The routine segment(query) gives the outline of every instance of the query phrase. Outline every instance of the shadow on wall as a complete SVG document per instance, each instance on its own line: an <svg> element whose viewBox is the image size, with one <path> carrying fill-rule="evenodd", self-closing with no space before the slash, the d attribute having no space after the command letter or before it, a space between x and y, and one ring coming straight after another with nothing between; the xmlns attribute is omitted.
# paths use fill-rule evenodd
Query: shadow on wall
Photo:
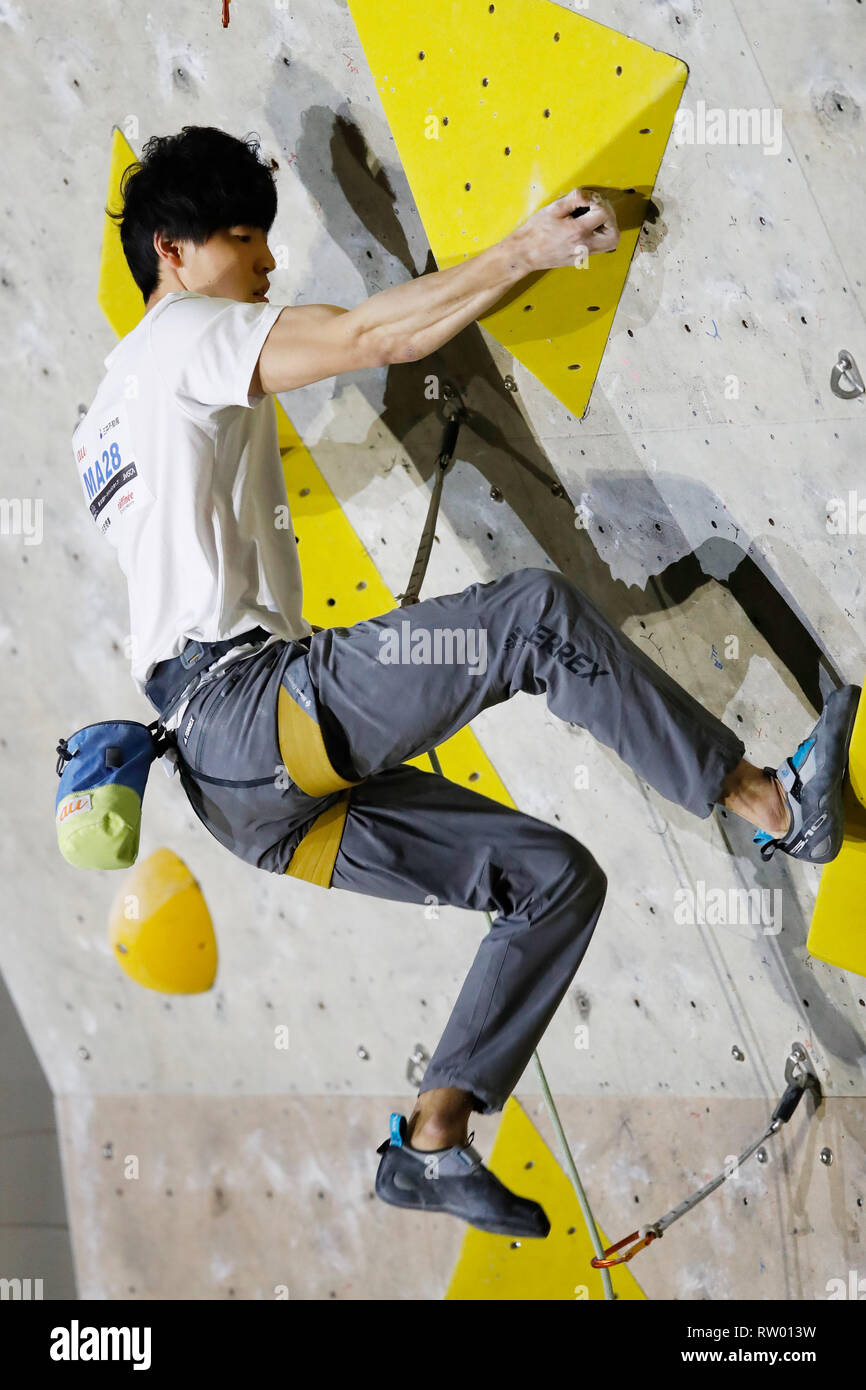
<svg viewBox="0 0 866 1390"><path fill-rule="evenodd" d="M495 500L504 500L557 569L581 587L613 623L621 627L630 618L650 617L683 603L704 585L715 581L728 589L817 714L829 689L844 683L825 650L771 567L710 488L679 477L651 479L643 472L594 475L579 500L572 499L532 434L487 347L481 330L475 323L421 362L405 364L387 374L383 403L368 397L383 426L400 442L425 482L432 478L445 424L441 401L425 400L425 381L432 373L459 392L467 411L458 440L458 459L475 470ZM375 156L335 90L333 109L321 104L323 78L284 58L279 73L315 93L318 102L302 111L302 132L293 140L294 170L318 205L329 236L359 268L370 296L389 281L387 258L397 258L410 278L418 276L397 214L394 182L402 181L401 199L411 205L412 196L399 165L391 178ZM658 207L637 194L618 193L620 225L663 228ZM479 520L463 507L450 509L447 483L441 509L458 535L477 539ZM676 499L678 514L695 519L695 532L705 537L694 550L665 502L663 482ZM278 134L284 125L284 105L276 90L268 109ZM574 526L578 504L587 515L590 531ZM362 451L358 450L359 490L365 486ZM432 253L428 252L423 274L437 269ZM659 240L650 238L643 249L655 252ZM351 389L368 391L361 375ZM336 380L335 402L345 388Z"/></svg>

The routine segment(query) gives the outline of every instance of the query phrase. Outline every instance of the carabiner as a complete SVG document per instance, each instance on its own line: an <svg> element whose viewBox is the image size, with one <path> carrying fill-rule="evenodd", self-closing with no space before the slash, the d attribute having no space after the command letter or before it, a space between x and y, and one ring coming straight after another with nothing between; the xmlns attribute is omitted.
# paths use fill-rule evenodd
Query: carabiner
<svg viewBox="0 0 866 1390"><path fill-rule="evenodd" d="M602 1268L624 1263L629 1261L652 1241L661 1237L663 1233L658 1231L652 1227L644 1227L640 1228L605 1250L603 1256L594 1256L590 1262L593 1268ZM647 1233L626 1253L616 1257L614 1253L619 1250L625 1245L640 1236L642 1232Z"/></svg>

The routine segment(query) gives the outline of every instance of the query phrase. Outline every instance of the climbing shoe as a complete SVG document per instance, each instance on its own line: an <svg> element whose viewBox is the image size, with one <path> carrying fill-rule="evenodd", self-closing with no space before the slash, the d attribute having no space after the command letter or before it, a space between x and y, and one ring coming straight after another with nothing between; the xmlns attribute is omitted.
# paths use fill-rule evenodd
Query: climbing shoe
<svg viewBox="0 0 866 1390"><path fill-rule="evenodd" d="M753 837L763 859L768 861L777 849L795 858L818 864L830 862L838 854L842 844L844 827L843 784L847 769L849 747L861 691L858 685L846 685L830 694L825 702L821 717L810 733L778 768L764 768L765 776L779 778L792 819L789 830L780 838L761 830Z"/></svg>
<svg viewBox="0 0 866 1390"><path fill-rule="evenodd" d="M376 1150L381 1156L375 1182L376 1193L385 1202L399 1207L452 1214L483 1232L518 1237L547 1237L551 1224L539 1203L514 1194L485 1167L479 1153L473 1146L474 1131L466 1144L433 1151L413 1149L407 1139L407 1121L403 1115L394 1113L390 1118L390 1137Z"/></svg>

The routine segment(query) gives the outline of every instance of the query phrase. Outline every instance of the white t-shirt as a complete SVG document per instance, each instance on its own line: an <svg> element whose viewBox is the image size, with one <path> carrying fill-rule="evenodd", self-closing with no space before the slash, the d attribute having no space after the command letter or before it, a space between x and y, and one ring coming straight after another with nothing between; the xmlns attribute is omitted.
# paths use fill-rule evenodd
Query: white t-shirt
<svg viewBox="0 0 866 1390"><path fill-rule="evenodd" d="M302 580L278 443L274 401L268 396L248 396L249 383L264 342L283 306L251 303L181 291L166 294L104 360L107 372L88 411L73 435L73 450L86 501L97 528L115 548L129 588L131 675L142 692L156 662L179 655L189 638L212 643L260 626L285 640L302 638L313 631L302 615Z"/></svg>

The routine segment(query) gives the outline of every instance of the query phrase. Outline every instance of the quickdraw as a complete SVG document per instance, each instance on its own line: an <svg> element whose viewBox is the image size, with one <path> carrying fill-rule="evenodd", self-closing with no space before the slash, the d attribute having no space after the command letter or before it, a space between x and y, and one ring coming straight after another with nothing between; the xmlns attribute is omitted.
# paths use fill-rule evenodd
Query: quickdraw
<svg viewBox="0 0 866 1390"><path fill-rule="evenodd" d="M820 1083L804 1047L795 1041L786 1062L785 1071L786 1088L774 1111L769 1124L761 1136L740 1155L735 1164L669 1212L658 1221L644 1226L607 1248L602 1256L593 1257L590 1263L595 1268L604 1268L627 1262L655 1239L661 1238L665 1230L718 1188L773 1134L791 1118L802 1096L807 1089L812 1091L817 1105L822 1097ZM621 1255L615 1254L632 1241L638 1242Z"/></svg>

